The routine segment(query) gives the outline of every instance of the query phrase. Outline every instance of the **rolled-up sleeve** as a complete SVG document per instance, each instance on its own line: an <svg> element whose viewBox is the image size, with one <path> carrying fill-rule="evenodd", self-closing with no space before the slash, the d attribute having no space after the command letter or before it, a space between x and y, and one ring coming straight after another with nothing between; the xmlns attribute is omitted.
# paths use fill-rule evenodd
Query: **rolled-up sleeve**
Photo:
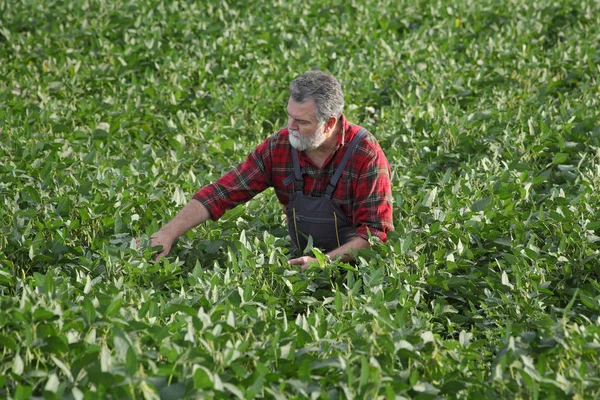
<svg viewBox="0 0 600 400"><path fill-rule="evenodd" d="M392 216L393 211L392 204L391 177L391 172L389 164L383 152L378 144L372 144L365 155L363 155L364 162L358 178L355 182L354 194L355 194L353 214L354 218L354 222L357 226L357 235L367 240L369 235L378 237L384 242L387 240L387 232L394 230Z"/></svg>
<svg viewBox="0 0 600 400"><path fill-rule="evenodd" d="M240 204L247 202L259 193L271 186L270 169L271 171L271 160L269 148L270 137L258 146L253 152L249 154L246 160L214 182L202 188L193 195L193 199L200 201L209 211L212 219L217 220L228 210Z"/></svg>

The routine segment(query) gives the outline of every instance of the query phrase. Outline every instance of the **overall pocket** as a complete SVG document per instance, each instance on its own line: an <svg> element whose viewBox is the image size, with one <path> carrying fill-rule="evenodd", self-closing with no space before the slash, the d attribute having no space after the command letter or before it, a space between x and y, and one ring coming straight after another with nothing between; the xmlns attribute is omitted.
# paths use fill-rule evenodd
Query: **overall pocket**
<svg viewBox="0 0 600 400"><path fill-rule="evenodd" d="M310 217L302 215L296 215L296 220L299 222L306 222L320 224L334 224L336 218L332 217Z"/></svg>

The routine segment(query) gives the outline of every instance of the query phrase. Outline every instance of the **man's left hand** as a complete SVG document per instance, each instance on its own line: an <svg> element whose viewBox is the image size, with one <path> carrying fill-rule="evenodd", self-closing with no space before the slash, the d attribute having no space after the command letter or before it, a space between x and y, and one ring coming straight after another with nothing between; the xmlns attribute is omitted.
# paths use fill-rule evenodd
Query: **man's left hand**
<svg viewBox="0 0 600 400"><path fill-rule="evenodd" d="M291 265L300 265L302 269L303 273L309 266L311 262L317 262L317 259L312 257L304 256L302 257L297 258L289 260L288 259L288 264Z"/></svg>

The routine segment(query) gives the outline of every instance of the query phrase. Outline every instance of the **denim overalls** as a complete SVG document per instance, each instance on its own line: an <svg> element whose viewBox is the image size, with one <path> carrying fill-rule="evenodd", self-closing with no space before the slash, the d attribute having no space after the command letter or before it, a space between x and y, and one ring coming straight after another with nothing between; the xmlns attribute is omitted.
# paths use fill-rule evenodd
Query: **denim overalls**
<svg viewBox="0 0 600 400"><path fill-rule="evenodd" d="M356 234L356 228L352 222L342 211L339 206L331 199L342 173L358 143L366 136L367 131L362 127L351 142L338 167L330 180L324 197L305 196L303 192L303 177L296 149L292 148L292 155L294 171L294 192L290 199L286 209L288 228L292 243L292 251L301 254L308 244L308 237L312 236L313 246L327 252L339 247L353 239Z"/></svg>

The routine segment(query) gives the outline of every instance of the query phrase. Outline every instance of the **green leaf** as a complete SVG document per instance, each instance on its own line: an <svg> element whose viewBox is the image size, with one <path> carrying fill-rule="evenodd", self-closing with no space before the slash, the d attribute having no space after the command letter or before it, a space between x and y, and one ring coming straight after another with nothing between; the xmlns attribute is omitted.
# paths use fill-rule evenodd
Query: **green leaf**
<svg viewBox="0 0 600 400"><path fill-rule="evenodd" d="M119 298L111 302L109 306L107 308L105 314L105 316L109 317L112 316L117 313L121 308L123 303L123 299Z"/></svg>
<svg viewBox="0 0 600 400"><path fill-rule="evenodd" d="M470 342L472 337L472 334L462 330L459 335L459 343L460 343L462 347L466 348L469 347Z"/></svg>
<svg viewBox="0 0 600 400"><path fill-rule="evenodd" d="M182 383L177 383L170 385L159 390L160 400L177 400L185 398L186 390L186 386Z"/></svg>
<svg viewBox="0 0 600 400"><path fill-rule="evenodd" d="M213 376L211 372L206 368L202 366L198 366L198 367L194 373L194 387L197 389L205 389L213 387Z"/></svg>
<svg viewBox="0 0 600 400"><path fill-rule="evenodd" d="M125 367L128 375L133 376L136 372L138 369L138 360L134 350L132 346L129 346L126 353Z"/></svg>
<svg viewBox="0 0 600 400"><path fill-rule="evenodd" d="M50 353L57 354L67 353L69 350L66 338L63 336L57 336L53 335L47 337L44 339L45 343L42 347L43 350Z"/></svg>
<svg viewBox="0 0 600 400"><path fill-rule="evenodd" d="M54 313L45 309L39 308L34 311L33 316L34 320L37 321L51 320L55 318L55 317Z"/></svg>
<svg viewBox="0 0 600 400"><path fill-rule="evenodd" d="M431 208L436 199L438 190L436 186L434 188L427 192L427 193L424 197L421 203L422 206L429 208Z"/></svg>
<svg viewBox="0 0 600 400"><path fill-rule="evenodd" d="M400 249L402 254L405 254L411 249L413 241L413 238L412 234L408 234L407 236L401 239L400 238L401 245Z"/></svg>
<svg viewBox="0 0 600 400"><path fill-rule="evenodd" d="M429 383L425 382L418 382L411 388L415 391L421 393L432 395L436 395L441 391Z"/></svg>
<svg viewBox="0 0 600 400"><path fill-rule="evenodd" d="M55 291L55 283L54 278L52 272L48 272L45 276L44 278L44 282L43 286L46 294L53 295Z"/></svg>
<svg viewBox="0 0 600 400"><path fill-rule="evenodd" d="M564 309L563 314L563 318L566 318L566 314L572 309L575 303L577 297L579 293L579 289L575 289L575 290L571 299L567 305Z"/></svg>
<svg viewBox="0 0 600 400"><path fill-rule="evenodd" d="M33 388L29 386L18 385L16 389L15 394L14 396L15 400L25 400L29 399L33 392Z"/></svg>
<svg viewBox="0 0 600 400"><path fill-rule="evenodd" d="M141 381L139 386L141 390L145 400L159 400L162 398L161 397L158 392L154 386L145 381Z"/></svg>
<svg viewBox="0 0 600 400"><path fill-rule="evenodd" d="M596 230L600 229L600 221L593 221L595 222L590 222L586 224L586 229L591 230Z"/></svg>
<svg viewBox="0 0 600 400"><path fill-rule="evenodd" d="M92 139L97 140L105 140L107 139L109 135L108 132L102 129L96 129L93 134L92 137Z"/></svg>
<svg viewBox="0 0 600 400"><path fill-rule="evenodd" d="M321 361L316 361L311 364L311 369L315 369L324 368L324 367L329 368L329 367L343 370L346 368L346 363L343 358L339 356L335 356Z"/></svg>
<svg viewBox="0 0 600 400"><path fill-rule="evenodd" d="M471 209L474 212L479 212L485 210L490 204L493 198L489 197L485 197L487 198L482 198L477 200L477 201L472 204Z"/></svg>
<svg viewBox="0 0 600 400"><path fill-rule="evenodd" d="M460 381L456 380L451 380L446 382L445 382L442 388L442 392L446 394L456 394L462 390L466 387L466 384Z"/></svg>
<svg viewBox="0 0 600 400"><path fill-rule="evenodd" d="M325 258L325 256L322 251L317 248L312 248L312 251L318 263L321 268L324 268L328 263Z"/></svg>
<svg viewBox="0 0 600 400"><path fill-rule="evenodd" d="M591 297L586 295L582 293L581 295L580 293L580 299L583 304L588 308L596 310L600 309L600 306L597 301L594 301Z"/></svg>
<svg viewBox="0 0 600 400"><path fill-rule="evenodd" d="M365 355L361 356L361 370L359 384L359 388L363 388L368 383L369 377L369 365L367 360L365 356L363 356Z"/></svg>
<svg viewBox="0 0 600 400"><path fill-rule="evenodd" d="M17 349L17 344L13 337L10 336L0 335L0 347L4 348L8 350L16 351Z"/></svg>
<svg viewBox="0 0 600 400"><path fill-rule="evenodd" d="M337 288L335 294L335 307L336 311L338 314L342 312L343 308L343 303L342 296L340 292L339 288Z"/></svg>
<svg viewBox="0 0 600 400"><path fill-rule="evenodd" d="M172 303L167 308L164 312L164 315L168 315L173 314L177 312L180 312L190 316L196 316L198 311L191 307L184 304Z"/></svg>
<svg viewBox="0 0 600 400"><path fill-rule="evenodd" d="M56 374L51 374L48 379L44 387L44 390L52 393L56 393L58 389L60 383L58 378Z"/></svg>
<svg viewBox="0 0 600 400"><path fill-rule="evenodd" d="M49 91L57 91L63 88L63 83L58 81L53 81L55 82L50 82L47 87Z"/></svg>
<svg viewBox="0 0 600 400"><path fill-rule="evenodd" d="M17 352L13 360L12 370L14 374L19 376L19 375L23 374L24 370L24 363L20 354Z"/></svg>
<svg viewBox="0 0 600 400"><path fill-rule="evenodd" d="M454 276L456 277L451 277L447 282L447 287L450 288L455 288L464 286L468 281L466 278L462 277L458 277Z"/></svg>
<svg viewBox="0 0 600 400"><path fill-rule="evenodd" d="M72 207L72 203L70 198L67 196L63 196L60 200L57 206L56 211L61 217L65 217L65 218L69 216L69 213Z"/></svg>
<svg viewBox="0 0 600 400"><path fill-rule="evenodd" d="M568 155L564 153L557 153L554 155L553 162L556 165L565 163L568 159Z"/></svg>
<svg viewBox="0 0 600 400"><path fill-rule="evenodd" d="M304 280L297 282L292 285L292 292L294 295L298 295L305 291L308 288L309 282L305 280Z"/></svg>
<svg viewBox="0 0 600 400"><path fill-rule="evenodd" d="M111 371L112 369L112 361L113 359L108 348L106 346L102 346L101 350L100 361L101 371L107 373Z"/></svg>
<svg viewBox="0 0 600 400"><path fill-rule="evenodd" d="M242 400L246 398L241 390L237 387L230 383L225 383L224 381L223 386L226 390L234 395L239 399Z"/></svg>

